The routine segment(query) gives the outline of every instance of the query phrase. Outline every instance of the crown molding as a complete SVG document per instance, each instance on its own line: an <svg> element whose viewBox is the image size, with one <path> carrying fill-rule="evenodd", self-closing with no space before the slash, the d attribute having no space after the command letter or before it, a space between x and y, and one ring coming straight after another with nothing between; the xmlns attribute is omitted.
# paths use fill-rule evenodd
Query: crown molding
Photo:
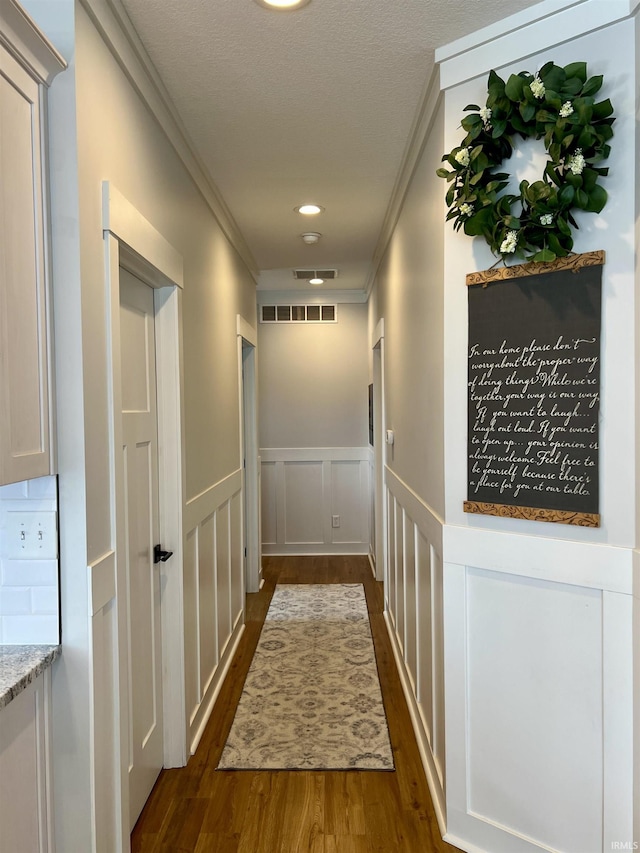
<svg viewBox="0 0 640 853"><path fill-rule="evenodd" d="M368 299L370 294L382 260L386 252L402 211L408 190L422 154L442 98L439 70L437 65L432 71L423 90L401 162L400 168L394 185L374 254L364 290Z"/></svg>
<svg viewBox="0 0 640 853"><path fill-rule="evenodd" d="M48 86L56 75L67 67L66 61L47 39L24 9L14 0L6 0L2 4L0 10L0 42L11 54L28 67L37 80Z"/></svg>
<svg viewBox="0 0 640 853"><path fill-rule="evenodd" d="M638 0L607 0L601 3L590 0L545 0L537 4L436 50L435 57L441 71L441 88L445 90L487 73L493 68L500 67L554 48L560 45L630 17Z"/></svg>
<svg viewBox="0 0 640 853"><path fill-rule="evenodd" d="M203 162L196 151L165 87L131 22L120 0L79 0L121 69L144 104L157 121L182 162L227 238L253 277L257 280L258 268L254 258L238 226Z"/></svg>

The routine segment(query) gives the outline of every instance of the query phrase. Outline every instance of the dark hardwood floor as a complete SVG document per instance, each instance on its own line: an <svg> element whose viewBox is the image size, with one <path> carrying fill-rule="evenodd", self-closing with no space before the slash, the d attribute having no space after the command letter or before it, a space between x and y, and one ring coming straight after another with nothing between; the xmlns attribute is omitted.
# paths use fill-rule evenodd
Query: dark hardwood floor
<svg viewBox="0 0 640 853"><path fill-rule="evenodd" d="M248 596L246 630L197 751L184 769L163 770L131 836L132 853L362 853L443 853L458 850L441 839L382 614L382 586L374 581L366 556L337 557L272 557L263 559L265 583L260 593ZM215 771L217 763L226 739L273 591L276 583L364 583L396 768L395 772L355 771Z"/></svg>

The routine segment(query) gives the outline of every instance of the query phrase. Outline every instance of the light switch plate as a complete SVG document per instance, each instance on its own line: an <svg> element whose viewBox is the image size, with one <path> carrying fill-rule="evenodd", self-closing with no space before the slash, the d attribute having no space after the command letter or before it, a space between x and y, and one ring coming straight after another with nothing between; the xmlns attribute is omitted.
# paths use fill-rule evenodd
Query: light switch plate
<svg viewBox="0 0 640 853"><path fill-rule="evenodd" d="M4 537L5 545L4 549L6 557L10 559L41 559L45 560L57 559L58 553L57 512L52 511L30 512L8 511L5 514Z"/></svg>

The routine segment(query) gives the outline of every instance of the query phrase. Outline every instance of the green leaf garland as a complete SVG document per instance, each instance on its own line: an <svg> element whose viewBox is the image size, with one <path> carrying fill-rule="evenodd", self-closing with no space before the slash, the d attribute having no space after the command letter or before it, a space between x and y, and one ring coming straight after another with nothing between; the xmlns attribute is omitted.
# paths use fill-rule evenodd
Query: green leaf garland
<svg viewBox="0 0 640 853"><path fill-rule="evenodd" d="M595 97L604 83L601 75L588 78L586 62L575 62L561 68L549 61L534 75L526 71L511 75L506 83L492 70L488 77L486 106L467 105L461 124L466 134L460 145L441 158L451 168L439 168L437 174L449 182L446 198L448 208L447 221L452 220L455 228L471 236L483 236L494 254L503 258L520 257L537 262L548 262L568 255L573 249L572 228L578 228L573 213L576 209L596 213L602 212L608 195L599 182L609 171L600 164L609 157L614 120L613 107L609 99L596 102ZM541 179L532 183L522 180L518 194L503 193L509 182L509 173L497 170L511 157L517 136L543 140L548 159Z"/></svg>

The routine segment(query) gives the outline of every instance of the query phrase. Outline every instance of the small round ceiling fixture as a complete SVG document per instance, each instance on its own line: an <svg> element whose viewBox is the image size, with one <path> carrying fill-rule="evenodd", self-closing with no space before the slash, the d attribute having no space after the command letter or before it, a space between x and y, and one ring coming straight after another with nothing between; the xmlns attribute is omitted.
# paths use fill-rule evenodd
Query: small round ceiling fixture
<svg viewBox="0 0 640 853"><path fill-rule="evenodd" d="M294 211L306 216L311 216L316 215L322 212L324 208L316 204L304 204L294 208Z"/></svg>
<svg viewBox="0 0 640 853"><path fill-rule="evenodd" d="M298 9L308 4L311 0L255 0L258 4L268 9L281 11L294 10Z"/></svg>
<svg viewBox="0 0 640 853"><path fill-rule="evenodd" d="M312 245L317 243L323 235L317 232L308 232L301 235L303 242L308 245Z"/></svg>
<svg viewBox="0 0 640 853"><path fill-rule="evenodd" d="M309 280L309 284L314 285L320 285L324 283L324 279L315 277Z"/></svg>

